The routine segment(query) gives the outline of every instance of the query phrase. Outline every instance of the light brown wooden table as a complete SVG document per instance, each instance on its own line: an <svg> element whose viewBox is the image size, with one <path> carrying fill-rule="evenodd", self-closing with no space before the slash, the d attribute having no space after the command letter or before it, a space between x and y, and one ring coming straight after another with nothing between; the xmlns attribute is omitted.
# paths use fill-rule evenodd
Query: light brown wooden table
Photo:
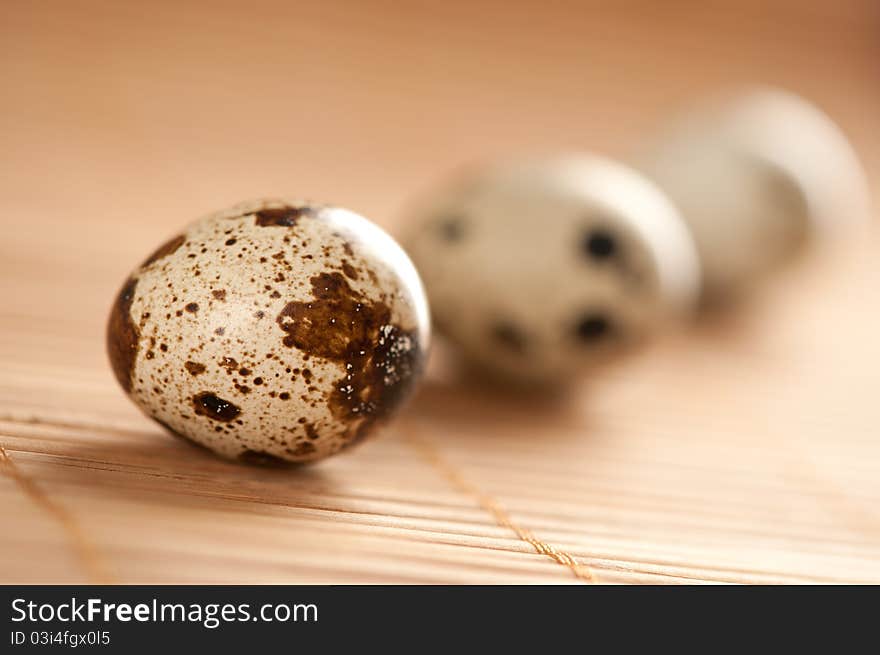
<svg viewBox="0 0 880 655"><path fill-rule="evenodd" d="M170 438L136 410L116 387L103 353L103 326L110 300L127 271L158 243L190 219L245 198L290 193L350 206L394 230L407 200L461 161L514 153L579 148L623 156L669 112L708 91L752 80L780 84L814 99L848 131L864 160L876 192L880 178L880 25L873 2L755 2L491 3L231 3L4 2L0 24L0 447L0 582L554 583L581 582L880 582L880 239L877 234L818 253L779 277L739 310L664 339L653 348L584 384L565 403L520 402L448 383L439 365L402 422L353 452L300 471L268 470L226 463Z"/></svg>

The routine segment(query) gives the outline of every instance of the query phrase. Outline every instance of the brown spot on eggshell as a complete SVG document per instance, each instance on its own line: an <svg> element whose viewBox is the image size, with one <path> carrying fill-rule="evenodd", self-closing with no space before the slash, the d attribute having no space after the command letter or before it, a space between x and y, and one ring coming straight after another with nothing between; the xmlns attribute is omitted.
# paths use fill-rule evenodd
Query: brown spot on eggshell
<svg viewBox="0 0 880 655"><path fill-rule="evenodd" d="M227 400L221 398L211 392L202 392L193 397L192 402L196 414L205 416L218 421L229 422L236 418L240 413L240 408Z"/></svg>
<svg viewBox="0 0 880 655"><path fill-rule="evenodd" d="M112 368L116 378L119 383L127 393L131 393L133 372L138 349L140 333L131 316L131 306L137 285L137 278L131 277L126 282L119 292L110 313L107 329L107 349Z"/></svg>
<svg viewBox="0 0 880 655"><path fill-rule="evenodd" d="M347 260L343 260L341 264L342 269L345 275L351 279L356 280L358 279L358 275L357 271Z"/></svg>
<svg viewBox="0 0 880 655"><path fill-rule="evenodd" d="M256 212L256 219L255 224L262 227L275 226L293 227L302 216L313 216L317 213L314 208L306 206L283 206L285 207L263 209Z"/></svg>
<svg viewBox="0 0 880 655"><path fill-rule="evenodd" d="M290 454L296 457L306 457L316 453L316 448L312 442L300 442L293 448L287 450Z"/></svg>
<svg viewBox="0 0 880 655"><path fill-rule="evenodd" d="M217 290L213 290L212 293L213 296L216 300L225 302L226 298L226 293L227 293L225 289L221 289Z"/></svg>
<svg viewBox="0 0 880 655"><path fill-rule="evenodd" d="M186 237L183 233L167 241L154 251L140 266L144 268L161 259L176 252L185 241Z"/></svg>
<svg viewBox="0 0 880 655"><path fill-rule="evenodd" d="M199 308L199 307L198 303L193 302L186 304L185 309L187 312L194 313L198 312Z"/></svg>
<svg viewBox="0 0 880 655"><path fill-rule="evenodd" d="M508 321L500 321L492 325L490 332L490 336L492 340L506 351L517 354L523 354L527 349L528 341L526 336L518 326Z"/></svg>
<svg viewBox="0 0 880 655"><path fill-rule="evenodd" d="M277 323L286 334L281 341L286 347L294 347L309 354L337 362L343 369L343 376L335 381L327 399L330 410L338 418L357 427L348 431L349 439L358 439L365 435L375 421L388 415L409 395L423 365L420 345L416 333L391 323L391 310L385 303L370 301L352 288L339 272L325 272L311 278L313 301L289 302L277 317Z"/></svg>
<svg viewBox="0 0 880 655"><path fill-rule="evenodd" d="M198 375L202 373L206 370L206 365L192 361L188 361L183 365L189 373L194 376Z"/></svg>

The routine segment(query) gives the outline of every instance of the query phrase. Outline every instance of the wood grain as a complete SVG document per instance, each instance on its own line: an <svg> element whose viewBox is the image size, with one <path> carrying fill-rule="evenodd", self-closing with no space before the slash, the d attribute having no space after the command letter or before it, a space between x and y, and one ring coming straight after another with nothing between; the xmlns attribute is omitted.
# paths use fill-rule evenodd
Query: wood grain
<svg viewBox="0 0 880 655"><path fill-rule="evenodd" d="M880 238L876 231L819 251L776 279L750 302L682 331L558 399L512 398L451 378L440 348L430 378L402 421L352 453L294 472L225 463L168 437L129 403L114 382L102 347L108 305L129 268L185 221L244 198L292 193L348 205L394 230L411 196L464 160L537 150L583 147L623 155L666 114L704 92L750 80L781 84L815 99L849 132L878 191L880 152L878 145L880 27L873 2L781 2L565 3L247 3L8 2L3 8L0 123L0 424L1 582L422 583L581 583L585 579L517 534L517 528L587 568L597 581L611 583L734 583L880 582L880 433L877 408L880 353Z"/></svg>

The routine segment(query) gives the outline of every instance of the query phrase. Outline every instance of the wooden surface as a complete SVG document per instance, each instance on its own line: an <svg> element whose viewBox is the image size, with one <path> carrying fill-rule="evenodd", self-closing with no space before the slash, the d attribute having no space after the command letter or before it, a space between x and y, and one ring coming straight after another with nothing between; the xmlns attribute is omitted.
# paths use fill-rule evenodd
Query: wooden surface
<svg viewBox="0 0 880 655"><path fill-rule="evenodd" d="M665 339L649 351L599 375L559 402L509 398L456 384L443 374L443 356L403 421L351 453L302 470L268 470L226 463L168 437L134 408L115 385L103 349L103 326L111 298L128 270L183 222L244 198L291 193L348 205L393 230L409 197L461 161L502 154L571 147L625 154L664 114L707 91L747 81L778 83L815 99L849 132L879 190L880 28L872 2L618 2L614 11L599 4L465 3L434 7L383 2L291 4L227 3L4 2L0 31L0 146L0 507L0 582L423 583L736 582L880 582L880 238L876 233L818 253L770 283L749 305Z"/></svg>

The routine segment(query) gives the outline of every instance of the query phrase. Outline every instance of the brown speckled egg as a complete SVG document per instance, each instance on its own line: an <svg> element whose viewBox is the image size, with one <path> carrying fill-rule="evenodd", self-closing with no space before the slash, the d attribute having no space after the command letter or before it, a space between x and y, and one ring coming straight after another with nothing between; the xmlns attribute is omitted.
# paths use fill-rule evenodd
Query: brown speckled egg
<svg viewBox="0 0 880 655"><path fill-rule="evenodd" d="M157 249L125 282L111 310L107 331L108 351L113 370L123 388L143 411L176 435L183 436L226 457L258 462L319 460L361 440L400 406L420 377L430 336L428 311L422 285L411 262L393 239L369 221L347 210L282 200L264 200L241 204L203 218Z"/></svg>

